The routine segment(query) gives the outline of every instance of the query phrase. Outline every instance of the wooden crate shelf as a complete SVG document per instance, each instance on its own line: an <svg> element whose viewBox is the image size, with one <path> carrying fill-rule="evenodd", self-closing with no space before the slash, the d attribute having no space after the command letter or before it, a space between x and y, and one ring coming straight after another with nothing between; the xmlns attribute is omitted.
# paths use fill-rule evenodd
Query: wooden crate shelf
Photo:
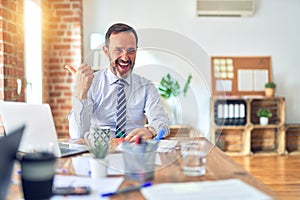
<svg viewBox="0 0 300 200"><path fill-rule="evenodd" d="M269 124L283 125L285 116L284 117L285 113L283 108L285 103L285 102L284 98L266 98L264 99L252 99L250 103L251 109L251 114L250 119L252 124L259 124L259 119L256 114L260 107L261 108L268 109L271 111L273 117L269 118Z"/></svg>
<svg viewBox="0 0 300 200"><path fill-rule="evenodd" d="M218 129L216 135L216 145L221 149L224 151L233 152L238 152L242 151L243 144L242 143L243 140L242 139L244 130L242 129L232 129L234 130L226 129L222 129L224 130Z"/></svg>
<svg viewBox="0 0 300 200"><path fill-rule="evenodd" d="M291 154L300 154L300 124L287 124L286 127L286 150Z"/></svg>
<svg viewBox="0 0 300 200"><path fill-rule="evenodd" d="M285 130L284 121L285 123L285 99L282 97L267 98L254 96L256 97L231 97L227 99L220 97L211 97L211 140L215 142L221 149L229 154L245 155L256 154L278 154L280 155L286 153ZM243 125L236 125L228 123L230 119L222 119L224 112L219 110L220 108L219 103L228 104L243 104L245 107L243 112L245 124ZM260 125L256 113L259 108L269 108L273 115L268 125ZM235 119L231 119L231 121L238 121L240 117L238 114L233 114ZM221 126L219 122L227 121ZM228 118L229 117L226 113L224 117ZM298 130L300 131L300 125ZM299 133L299 139L300 137L300 132Z"/></svg>
<svg viewBox="0 0 300 200"><path fill-rule="evenodd" d="M255 129L251 131L251 150L252 152L265 151L276 151L277 147L276 138L277 138L277 134L276 129Z"/></svg>

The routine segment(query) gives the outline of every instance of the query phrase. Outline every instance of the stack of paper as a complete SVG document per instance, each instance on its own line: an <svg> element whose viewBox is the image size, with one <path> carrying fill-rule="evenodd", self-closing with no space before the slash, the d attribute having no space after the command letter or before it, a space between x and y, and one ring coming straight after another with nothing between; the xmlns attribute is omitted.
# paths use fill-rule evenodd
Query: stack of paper
<svg viewBox="0 0 300 200"><path fill-rule="evenodd" d="M156 185L146 188L142 189L142 193L147 200L161 200L170 199L174 200L189 199L193 199L226 200L265 200L272 199L271 197L261 192L255 188L249 185L238 179L228 179L230 180L212 181L197 182L177 183L172 183L160 184Z"/></svg>

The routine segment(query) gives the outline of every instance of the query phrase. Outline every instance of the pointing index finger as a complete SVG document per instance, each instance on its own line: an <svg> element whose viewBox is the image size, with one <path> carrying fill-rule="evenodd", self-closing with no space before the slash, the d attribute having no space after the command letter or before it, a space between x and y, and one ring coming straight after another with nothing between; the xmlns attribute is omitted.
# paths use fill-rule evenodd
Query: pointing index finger
<svg viewBox="0 0 300 200"><path fill-rule="evenodd" d="M73 67L75 66L69 65L67 65L64 67L74 75L77 73L77 68Z"/></svg>

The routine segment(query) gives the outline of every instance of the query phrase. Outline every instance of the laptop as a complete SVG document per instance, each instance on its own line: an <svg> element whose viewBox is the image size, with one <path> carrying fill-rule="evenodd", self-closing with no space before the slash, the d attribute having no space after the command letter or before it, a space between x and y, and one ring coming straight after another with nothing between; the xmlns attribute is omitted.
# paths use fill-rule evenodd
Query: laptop
<svg viewBox="0 0 300 200"><path fill-rule="evenodd" d="M9 133L17 127L22 124L26 125L21 143L19 147L19 151L22 152L27 153L35 151L48 151L53 152L56 157L64 157L74 155L89 151L86 145L59 142L58 140L54 122L49 104L30 104L22 102L8 102L4 101L0 103L0 114L2 118L4 127L6 132Z"/></svg>
<svg viewBox="0 0 300 200"><path fill-rule="evenodd" d="M11 132L8 136L1 137L0 142L0 159L1 163L0 168L0 199L6 199L6 197L11 180L11 176L14 165L14 163L16 156L17 151L22 137L25 126L22 126Z"/></svg>

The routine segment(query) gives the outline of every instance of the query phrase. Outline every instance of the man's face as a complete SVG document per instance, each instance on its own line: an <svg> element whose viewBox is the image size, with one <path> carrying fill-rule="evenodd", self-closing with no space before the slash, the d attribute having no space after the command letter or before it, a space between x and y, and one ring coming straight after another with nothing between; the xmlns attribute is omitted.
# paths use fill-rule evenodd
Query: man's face
<svg viewBox="0 0 300 200"><path fill-rule="evenodd" d="M113 73L119 78L126 78L131 72L134 66L135 62L137 48L136 45L136 40L134 34L131 32L122 32L115 34L111 34L110 39L109 46L104 46L104 51L105 53L108 57L110 61L110 68Z"/></svg>

